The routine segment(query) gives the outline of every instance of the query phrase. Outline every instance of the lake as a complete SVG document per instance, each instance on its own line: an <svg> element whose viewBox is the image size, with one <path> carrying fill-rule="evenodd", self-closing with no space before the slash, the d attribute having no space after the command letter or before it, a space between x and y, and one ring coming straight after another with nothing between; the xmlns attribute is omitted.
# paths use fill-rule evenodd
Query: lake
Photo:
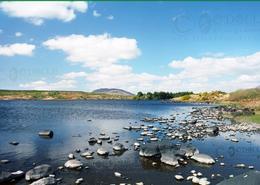
<svg viewBox="0 0 260 185"><path fill-rule="evenodd" d="M225 139L231 132L220 133L219 135L214 137L208 136L203 139L194 139L188 142L197 147L202 152L208 154L214 158L223 155L224 157L211 166L205 166L192 161L186 165L178 168L159 163L156 166L152 165L153 160L139 157L138 151L134 151L133 144L140 135L139 131L130 131L123 129L124 126L146 124L140 120L146 117L169 117L171 114L176 115L176 121L172 125L178 125L178 120L184 119L186 114L192 111L192 107L204 107L208 105L154 101L112 100L39 101L30 100L30 101L15 100L11 101L0 101L0 160L5 159L10 160L10 163L4 164L0 164L0 171L14 171L21 170L26 171L33 168L33 164L49 164L55 169L63 165L68 159L68 154L73 153L84 165L89 167L89 169L75 170L55 170L55 175L62 178L62 184L73 184L78 178L83 177L85 181L81 184L97 185L144 182L144 184L168 185L169 184L192 184L185 180L177 183L173 176L180 173L187 177L191 170L194 169L210 179L212 173L222 175L214 179L210 180L213 185L226 178L231 174L238 175L248 170L233 167L238 163L244 163L248 165L253 165L255 169L260 170L260 141L259 133L247 134L249 133L237 133L236 136L240 142L235 143ZM121 155L102 157L96 154L99 145L89 145L88 139L92 137L97 137L101 132L112 137L119 136L119 142L130 148ZM88 149L95 152L94 159L85 159L75 152L76 148L82 151ZM38 136L38 131L49 129L54 131L54 137L50 139L43 138ZM112 152L112 145L104 141L102 145ZM128 178L119 178L114 176L114 172L119 172ZM23 179L12 184L29 184ZM15 146L8 144L12 141L18 141L19 145ZM224 162L226 166L220 166L218 162ZM152 123L158 126L158 123Z"/></svg>

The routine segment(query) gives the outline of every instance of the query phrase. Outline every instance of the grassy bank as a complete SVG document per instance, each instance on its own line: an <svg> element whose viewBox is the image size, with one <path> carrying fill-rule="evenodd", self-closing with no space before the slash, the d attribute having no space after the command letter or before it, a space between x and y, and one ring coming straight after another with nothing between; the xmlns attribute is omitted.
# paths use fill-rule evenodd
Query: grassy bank
<svg viewBox="0 0 260 185"><path fill-rule="evenodd" d="M255 115L245 116L237 116L232 118L239 122L243 122L256 123L260 124L260 111L256 111Z"/></svg>
<svg viewBox="0 0 260 185"><path fill-rule="evenodd" d="M233 106L240 108L247 108L254 109L255 111L255 115L251 115L235 116L232 118L236 120L236 121L245 122L260 123L260 89L258 88L251 88L253 89L249 89L239 90L229 93L218 91L199 93L188 95L183 96L176 98L172 99L175 101L186 102L201 102L216 103L224 105Z"/></svg>
<svg viewBox="0 0 260 185"><path fill-rule="evenodd" d="M75 100L80 99L78 100L97 99L131 99L134 97L130 96L127 96L110 94L98 93L94 93L78 91L42 91L30 90L26 91L20 90L0 90L0 99L3 100L11 100L18 99L27 100L31 99L38 100Z"/></svg>

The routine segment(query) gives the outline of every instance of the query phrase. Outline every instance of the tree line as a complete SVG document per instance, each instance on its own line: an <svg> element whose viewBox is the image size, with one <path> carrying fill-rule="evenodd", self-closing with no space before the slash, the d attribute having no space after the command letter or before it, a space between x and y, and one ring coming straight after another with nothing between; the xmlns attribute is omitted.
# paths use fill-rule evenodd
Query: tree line
<svg viewBox="0 0 260 185"><path fill-rule="evenodd" d="M150 92L144 93L142 92L138 92L136 96L134 96L134 99L139 100L165 100L174 98L192 94L194 93L189 91L173 93L174 92L166 92L160 91L162 92L152 92L154 93Z"/></svg>

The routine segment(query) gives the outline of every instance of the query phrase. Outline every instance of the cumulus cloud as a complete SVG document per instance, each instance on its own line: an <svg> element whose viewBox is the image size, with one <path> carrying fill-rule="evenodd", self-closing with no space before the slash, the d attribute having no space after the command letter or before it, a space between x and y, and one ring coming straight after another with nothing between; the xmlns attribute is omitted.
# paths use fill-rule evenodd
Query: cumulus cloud
<svg viewBox="0 0 260 185"><path fill-rule="evenodd" d="M238 57L221 57L223 58L215 57L217 58L211 57L206 57L198 58L188 57L182 60L174 60L168 65L171 67L177 69L181 69L181 72L177 74L179 78L204 78L217 77L230 76L234 76L242 74L249 74L251 75L260 71L260 51L251 55Z"/></svg>
<svg viewBox="0 0 260 185"><path fill-rule="evenodd" d="M57 37L46 41L42 44L51 50L61 50L67 54L67 60L72 63L76 64L77 63L82 65L86 67L95 68L103 67L105 66L109 66L122 60L128 60L136 58L140 54L140 50L137 46L137 42L135 39L131 39L123 37L112 37L108 34L98 35L91 35L87 36L81 35L73 35L75 34L63 37Z"/></svg>
<svg viewBox="0 0 260 185"><path fill-rule="evenodd" d="M93 16L96 17L100 17L102 15L96 10L93 11Z"/></svg>
<svg viewBox="0 0 260 185"><path fill-rule="evenodd" d="M0 57L1 55L4 56L13 56L18 55L31 56L33 53L34 48L35 50L35 45L33 45L25 43L14 43L16 44L4 45L0 45Z"/></svg>
<svg viewBox="0 0 260 185"><path fill-rule="evenodd" d="M191 91L198 92L216 90L231 91L242 88L250 88L260 85L260 77L258 73L260 70L260 52L245 56L233 57L229 57L222 54L214 55L210 54L199 58L187 57L182 60L173 60L168 66L174 70L171 73L163 75L157 75L145 72L140 73L136 73L128 63L123 63L123 60L130 60L139 56L141 52L137 45L137 40L123 37L112 37L108 34L102 35L92 35L88 36L80 35L72 35L61 37L57 37L47 40L43 44L51 50L60 50L65 53L69 62L83 66L82 70L87 68L88 72L84 70L77 72L70 72L57 77L57 82L49 83L45 81L33 82L26 84L22 84L21 87L39 89L44 87L45 89L70 88L75 89L79 88L79 81L82 82L80 88L89 91L102 87L115 88L121 88L135 93L138 91L170 91L174 92L181 91ZM63 86L59 84L67 84Z"/></svg>
<svg viewBox="0 0 260 185"><path fill-rule="evenodd" d="M46 19L55 19L60 20L64 22L68 22L76 18L76 12L78 12L82 13L86 12L88 7L86 2L55 2L48 1L44 2L1 2L0 5L0 10L1 10L8 15L8 16L13 17L21 18L35 25L42 25Z"/></svg>

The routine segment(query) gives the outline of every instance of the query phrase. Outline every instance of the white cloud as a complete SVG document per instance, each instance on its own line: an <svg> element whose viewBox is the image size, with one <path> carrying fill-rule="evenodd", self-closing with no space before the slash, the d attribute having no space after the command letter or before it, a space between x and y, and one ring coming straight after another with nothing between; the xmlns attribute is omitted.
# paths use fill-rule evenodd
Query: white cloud
<svg viewBox="0 0 260 185"><path fill-rule="evenodd" d="M87 3L85 2L53 2L49 1L43 2L28 2L24 1L26 2L1 2L0 5L0 10L1 10L9 16L12 17L22 18L27 21L35 25L42 25L46 19L56 19L60 20L64 22L68 22L76 18L76 12L80 12L83 13L87 11Z"/></svg>
<svg viewBox="0 0 260 185"><path fill-rule="evenodd" d="M15 35L17 37L21 37L23 34L20 32L16 32Z"/></svg>
<svg viewBox="0 0 260 185"><path fill-rule="evenodd" d="M75 83L77 83L73 80L61 80L53 83L49 83L43 80L38 80L40 81L29 82L31 83L20 84L19 86L25 89L38 90L68 90L74 88L75 88Z"/></svg>
<svg viewBox="0 0 260 185"><path fill-rule="evenodd" d="M107 34L101 35L92 35L88 36L78 35L72 35L64 37L57 37L44 42L45 46L52 50L62 50L67 56L68 61L74 64L79 64L90 69L89 73L83 72L73 72L65 74L60 78L64 79L77 80L77 78L85 79L84 87L80 89L91 90L102 87L121 88L134 92L141 90L142 91L192 91L197 92L213 90L231 91L241 88L247 88L257 86L260 82L258 71L260 71L260 52L251 55L238 57L228 57L221 53L214 54L208 53L200 58L187 57L182 60L174 60L168 65L174 69L170 74L164 75L156 75L148 73L136 73L128 63L122 64L122 60L130 60L136 58L140 53L136 40L123 37L119 38L111 36Z"/></svg>
<svg viewBox="0 0 260 185"><path fill-rule="evenodd" d="M251 75L259 72L260 70L260 52L258 52L251 55L238 57L226 57L218 58L208 57L196 58L188 57L182 60L176 61L178 60L174 60L168 65L171 67L176 69L180 69L182 70L178 75L179 78L200 78L219 77L223 77L223 75L227 77L230 76L234 76L242 74L249 74Z"/></svg>
<svg viewBox="0 0 260 185"><path fill-rule="evenodd" d="M83 72L71 72L64 74L59 78L66 79L73 79L81 77L86 77L87 75L87 73Z"/></svg>
<svg viewBox="0 0 260 185"><path fill-rule="evenodd" d="M110 15L108 16L107 17L108 20L113 20L114 18L114 16L112 15Z"/></svg>
<svg viewBox="0 0 260 185"><path fill-rule="evenodd" d="M42 44L47 47L51 50L62 50L68 55L67 58L68 61L75 64L77 63L82 65L86 67L95 68L103 67L105 66L109 66L118 62L121 60L128 60L136 58L140 54L140 50L137 46L137 42L135 39L131 39L123 37L112 37L108 34L101 35L91 35L87 36L81 35L73 35L62 37L57 37L46 41Z"/></svg>
<svg viewBox="0 0 260 185"><path fill-rule="evenodd" d="M100 17L102 15L96 10L93 11L93 16L96 17Z"/></svg>
<svg viewBox="0 0 260 185"><path fill-rule="evenodd" d="M0 29L0 34L4 32L2 31L4 30Z"/></svg>
<svg viewBox="0 0 260 185"><path fill-rule="evenodd" d="M20 55L31 56L33 53L34 48L35 50L35 45L28 44L26 43L14 43L16 44L6 45L0 45L0 57L1 55L4 56L11 56Z"/></svg>

